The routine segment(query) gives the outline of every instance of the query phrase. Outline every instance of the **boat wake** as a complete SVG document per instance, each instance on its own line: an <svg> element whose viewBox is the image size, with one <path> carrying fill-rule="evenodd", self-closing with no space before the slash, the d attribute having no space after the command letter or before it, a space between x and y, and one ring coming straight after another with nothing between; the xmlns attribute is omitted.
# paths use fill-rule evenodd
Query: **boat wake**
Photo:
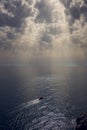
<svg viewBox="0 0 87 130"><path fill-rule="evenodd" d="M13 114L17 112L22 110L27 109L31 106L35 105L39 103L40 103L43 98L44 97L40 97L40 98L33 100L30 101L22 104L15 108L14 111L10 112L9 113L9 114Z"/></svg>

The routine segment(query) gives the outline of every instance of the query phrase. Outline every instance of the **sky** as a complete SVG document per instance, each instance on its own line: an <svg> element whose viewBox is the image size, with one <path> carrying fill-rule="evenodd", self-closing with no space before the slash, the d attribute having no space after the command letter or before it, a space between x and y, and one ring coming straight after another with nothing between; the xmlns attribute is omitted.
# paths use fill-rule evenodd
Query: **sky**
<svg viewBox="0 0 87 130"><path fill-rule="evenodd" d="M0 61L2 62L3 60L8 61L9 59L14 60L18 58L22 59L26 59L26 60L41 56L44 57L56 57L60 60L61 59L74 58L78 60L86 60L87 52L87 0L48 0L50 1L44 0L0 0Z"/></svg>

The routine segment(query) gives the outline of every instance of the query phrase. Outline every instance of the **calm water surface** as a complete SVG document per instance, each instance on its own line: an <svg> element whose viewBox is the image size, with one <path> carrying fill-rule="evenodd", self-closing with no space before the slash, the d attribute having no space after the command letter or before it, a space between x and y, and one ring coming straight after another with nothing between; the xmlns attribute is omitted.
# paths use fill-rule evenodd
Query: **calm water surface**
<svg viewBox="0 0 87 130"><path fill-rule="evenodd" d="M61 66L46 64L42 65L44 64L39 65L35 64L34 65L30 64L32 65L21 65L17 66L15 65L1 66L0 69L0 130L73 130L74 128L75 120L81 112L86 112L87 110L87 68L85 67L72 65L68 66ZM45 98L39 102L38 98L43 96Z"/></svg>

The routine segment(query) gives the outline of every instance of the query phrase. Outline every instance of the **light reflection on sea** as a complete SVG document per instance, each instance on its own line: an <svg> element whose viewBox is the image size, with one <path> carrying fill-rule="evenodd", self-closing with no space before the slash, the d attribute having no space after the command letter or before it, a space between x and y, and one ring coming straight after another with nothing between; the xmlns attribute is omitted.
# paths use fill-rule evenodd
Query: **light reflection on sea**
<svg viewBox="0 0 87 130"><path fill-rule="evenodd" d="M7 126L3 129L10 130L73 130L75 125L75 120L78 115L82 112L86 111L87 109L86 100L87 102L87 87L86 89L87 83L87 79L86 81L87 73L87 69L80 66L69 67L63 66L54 66L54 67L49 64L45 64L45 68L44 70L44 65L38 65L38 66L34 64L34 65L17 67L13 66L7 67L5 66L0 68L1 73L0 78L1 85L0 90L0 96L1 110L3 109L4 114L3 118L6 118L4 126ZM1 124L0 122L0 126L2 129L3 120ZM40 97L43 97L43 100L39 100ZM3 104L2 102L3 99Z"/></svg>

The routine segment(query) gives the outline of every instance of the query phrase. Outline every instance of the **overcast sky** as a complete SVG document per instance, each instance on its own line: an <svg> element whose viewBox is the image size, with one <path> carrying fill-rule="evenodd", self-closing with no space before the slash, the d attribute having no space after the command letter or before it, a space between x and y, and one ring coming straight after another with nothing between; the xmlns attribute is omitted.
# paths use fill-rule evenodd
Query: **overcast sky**
<svg viewBox="0 0 87 130"><path fill-rule="evenodd" d="M57 55L56 51L57 53L58 51L58 55L66 54L67 56L70 55L71 50L77 51L78 49L78 54L74 51L74 55L79 55L79 57L86 55L87 41L87 0L37 0L0 0L0 52L1 58L4 53L5 57L7 52L11 52L13 54L17 54L21 52L22 53L29 56L34 55L38 53L48 51L52 51L52 55Z"/></svg>

